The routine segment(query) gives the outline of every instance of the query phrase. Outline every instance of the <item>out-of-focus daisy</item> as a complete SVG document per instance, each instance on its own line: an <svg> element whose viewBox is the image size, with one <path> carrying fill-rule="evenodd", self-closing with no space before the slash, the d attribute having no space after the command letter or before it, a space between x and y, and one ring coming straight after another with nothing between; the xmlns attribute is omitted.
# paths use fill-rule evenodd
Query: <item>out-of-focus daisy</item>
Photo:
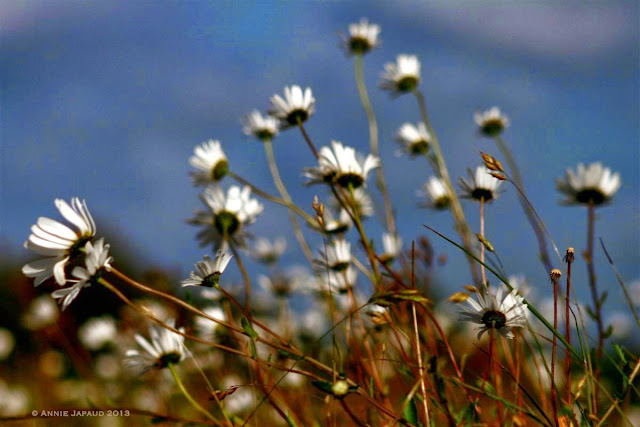
<svg viewBox="0 0 640 427"><path fill-rule="evenodd" d="M382 262L386 264L391 262L401 253L402 245L402 240L397 234L383 233L382 237L383 251L379 257Z"/></svg>
<svg viewBox="0 0 640 427"><path fill-rule="evenodd" d="M353 211L352 213L362 218L370 217L374 215L374 211L373 202L369 194L366 189L362 188L357 188L353 193L353 197L349 194L349 199L348 203L350 203ZM337 199L334 203L338 204Z"/></svg>
<svg viewBox="0 0 640 427"><path fill-rule="evenodd" d="M309 86L303 91L300 86L296 85L284 88L284 98L276 94L271 97L271 109L269 114L280 120L280 128L283 129L305 122L315 111L315 99Z"/></svg>
<svg viewBox="0 0 640 427"><path fill-rule="evenodd" d="M82 257L86 243L90 241L96 235L96 226L88 209L85 202L74 196L71 200L71 205L61 199L55 199L54 203L62 216L70 223L76 227L77 231L57 221L44 217L38 218L37 223L31 227L32 233L24 245L24 247L46 257L23 266L22 271L26 276L35 278L34 286L38 286L44 281L53 276L59 285L64 285L66 281L66 274Z"/></svg>
<svg viewBox="0 0 640 427"><path fill-rule="evenodd" d="M480 131L483 135L491 137L499 135L505 128L509 126L509 120L507 116L502 113L499 108L494 106L488 110L475 112L474 115L474 120L479 127Z"/></svg>
<svg viewBox="0 0 640 427"><path fill-rule="evenodd" d="M151 369L162 369L167 367L171 364L177 364L185 358L184 337L172 331L154 324L149 327L150 342L137 333L135 339L138 345L145 351L141 352L135 349L128 349L125 355L124 364L129 367L142 372L145 372ZM175 329L175 321L172 319L165 322L169 326ZM184 332L184 328L179 328L178 331Z"/></svg>
<svg viewBox="0 0 640 427"><path fill-rule="evenodd" d="M28 391L24 388L20 386L11 387L2 381L0 379L0 415L7 417L15 417L27 414L30 404L30 397Z"/></svg>
<svg viewBox="0 0 640 427"><path fill-rule="evenodd" d="M404 93L412 91L417 87L420 81L421 65L416 55L410 55L402 54L397 56L395 63L389 62L384 65L384 71L381 75L381 81L379 85L382 89L391 91L394 95L398 95Z"/></svg>
<svg viewBox="0 0 640 427"><path fill-rule="evenodd" d="M242 189L237 186L231 186L226 193L219 187L207 188L200 194L200 198L209 209L205 211L197 210L194 217L187 221L191 224L205 227L196 235L202 247L213 243L219 249L230 240L239 245L244 245L243 226L253 223L263 210L263 205L256 200L251 198L251 189L247 186Z"/></svg>
<svg viewBox="0 0 640 427"><path fill-rule="evenodd" d="M306 268L299 266L294 266L287 269L283 272L278 272L268 277L263 275L258 276L258 283L260 287L278 297L285 298L298 291L304 292L308 290L309 284L313 282L314 279Z"/></svg>
<svg viewBox="0 0 640 427"><path fill-rule="evenodd" d="M305 185L320 183L333 183L345 188L351 187L355 189L364 185L367 176L370 171L380 166L380 159L370 154L362 161L357 161L355 149L351 147L345 146L339 141L331 140L331 148L325 146L320 149L318 163L318 167L305 168L305 176L311 179Z"/></svg>
<svg viewBox="0 0 640 427"><path fill-rule="evenodd" d="M336 271L332 270L320 272L320 276L323 280L327 280L333 292L345 293L356 284L358 272L352 265L342 271ZM327 292L326 285L325 283L320 290L322 292Z"/></svg>
<svg viewBox="0 0 640 427"><path fill-rule="evenodd" d="M478 334L477 338L480 339L482 335L490 329L494 329L506 338L513 339L513 328L526 326L526 317L527 305L523 303L523 298L514 290L504 295L504 286L499 286L497 290L489 289L482 293L476 293L477 302L474 298L469 298L465 301L467 305L462 306L462 311L458 312L461 316L460 320L466 321L482 325Z"/></svg>
<svg viewBox="0 0 640 427"><path fill-rule="evenodd" d="M189 158L189 163L198 170L191 172L192 179L194 186L206 185L220 181L228 173L228 160L222 149L219 141L211 139L195 147L193 156Z"/></svg>
<svg viewBox="0 0 640 427"><path fill-rule="evenodd" d="M423 186L423 190L418 193L419 196L426 196L429 200L420 204L422 206L439 210L448 209L450 202L450 197L443 180L432 175L427 182Z"/></svg>
<svg viewBox="0 0 640 427"><path fill-rule="evenodd" d="M343 36L343 46L347 54L362 54L366 53L380 44L378 37L381 31L380 26L371 23L365 18L361 18L358 23L353 23L349 25L349 37Z"/></svg>
<svg viewBox="0 0 640 427"><path fill-rule="evenodd" d="M117 330L115 322L113 318L109 316L105 316L97 318L91 318L78 329L78 336L81 343L89 350L98 350L115 341Z"/></svg>
<svg viewBox="0 0 640 427"><path fill-rule="evenodd" d="M316 261L319 266L338 272L345 271L350 266L351 260L351 246L349 242L343 239L339 239L332 242L328 245L319 250L320 256Z"/></svg>
<svg viewBox="0 0 640 427"><path fill-rule="evenodd" d="M72 272L74 279L70 279L70 282L75 282L72 286L54 291L51 295L56 299L62 299L61 307L64 311L68 305L77 297L82 289L96 282L104 271L110 271L111 267L110 263L113 259L108 255L109 245L104 245L104 240L100 239L94 243L87 242L85 246L86 255L84 267L75 267Z"/></svg>
<svg viewBox="0 0 640 427"><path fill-rule="evenodd" d="M396 135L396 139L402 147L402 151L399 153L407 153L411 156L423 155L428 152L431 141L431 137L428 132L424 123L421 122L416 126L410 123L405 123L401 126Z"/></svg>
<svg viewBox="0 0 640 427"><path fill-rule="evenodd" d="M491 171L483 165L476 167L475 174L468 168L469 180L461 177L459 184L462 190L461 197L472 199L478 201L484 200L484 202L489 202L497 198L499 195L498 189L502 182L491 175Z"/></svg>
<svg viewBox="0 0 640 427"><path fill-rule="evenodd" d="M214 341L216 331L220 328L220 324L201 316L196 316L194 322L195 330L202 339L209 341ZM226 321L226 316L224 311L219 306L210 306L203 309L202 310L205 314L215 319L222 321Z"/></svg>
<svg viewBox="0 0 640 427"><path fill-rule="evenodd" d="M181 282L182 286L201 286L210 288L218 286L220 276L225 270L233 255L222 250L218 250L214 259L212 260L210 256L206 255L203 256L203 260L198 262L195 265L198 271L191 271L189 277Z"/></svg>
<svg viewBox="0 0 640 427"><path fill-rule="evenodd" d="M120 361L117 357L112 354L99 354L95 359L94 371L100 378L108 380L112 380L118 377L121 372L122 365Z"/></svg>
<svg viewBox="0 0 640 427"><path fill-rule="evenodd" d="M339 209L339 213L336 219L330 209L326 209L324 212L324 218L323 216L325 230L324 231L327 235L331 235L342 234L349 230L352 225L351 219L347 211L343 209Z"/></svg>
<svg viewBox="0 0 640 427"><path fill-rule="evenodd" d="M253 110L245 117L244 122L243 132L247 135L253 136L261 141L270 140L276 136L278 132L278 119L268 115L264 116L257 110Z"/></svg>
<svg viewBox="0 0 640 427"><path fill-rule="evenodd" d="M262 263L269 265L276 263L280 259L286 248L286 239L282 237L278 237L272 243L269 239L263 238L258 238L251 251L251 256Z"/></svg>
<svg viewBox="0 0 640 427"><path fill-rule="evenodd" d="M556 188L567 197L561 203L570 205L577 204L582 204L587 205L592 204L596 206L608 203L621 186L621 179L619 173L613 173L609 168L605 168L599 161L588 165L585 167L582 163L578 164L576 173L572 169L567 169L564 177L556 179Z"/></svg>
<svg viewBox="0 0 640 427"><path fill-rule="evenodd" d="M26 328L32 330L39 330L56 323L59 317L60 311L53 298L48 295L42 295L33 300L22 318L22 325Z"/></svg>
<svg viewBox="0 0 640 427"><path fill-rule="evenodd" d="M0 328L0 361L6 360L9 356L15 347L15 340L13 335L11 331L4 328Z"/></svg>

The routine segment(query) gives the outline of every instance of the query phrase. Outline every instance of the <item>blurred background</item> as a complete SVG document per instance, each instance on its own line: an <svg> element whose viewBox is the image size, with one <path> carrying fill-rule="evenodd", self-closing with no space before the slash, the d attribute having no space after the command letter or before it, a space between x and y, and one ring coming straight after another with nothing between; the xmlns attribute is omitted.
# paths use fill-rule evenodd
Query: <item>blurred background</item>
<svg viewBox="0 0 640 427"><path fill-rule="evenodd" d="M404 121L419 122L416 100L407 95L394 100L376 87L382 67L401 53L417 54L422 62L422 88L451 173L455 180L480 163L479 150L499 155L493 142L479 137L472 116L475 110L498 105L512 121L504 136L520 167L528 194L561 251L572 245L580 254L586 245L586 209L559 206L554 179L579 163L600 161L621 174L623 183L611 206L597 210L596 238L602 237L624 280L629 284L640 279L639 152L639 7L637 1L577 2L427 2L406 1L290 2L11 1L0 2L2 108L0 222L0 254L4 266L3 294L12 294L30 282L16 279L22 263L35 258L21 247L39 215L60 219L52 200L77 196L85 199L98 224L99 235L106 237L116 255L115 265L133 274L155 266L171 271L178 284L210 248L198 248L195 229L184 222L201 204L190 181L188 160L197 144L211 138L221 140L232 170L275 195L262 146L241 132L241 118L255 107L265 112L271 95L294 83L313 88L317 111L306 126L318 147L334 138L368 153L368 127L354 83L352 60L339 49L339 34L363 16L382 26L382 46L365 57L366 81L380 127L381 150L389 187L406 249L412 240L427 233L423 223L457 239L450 214L419 209L417 191L432 173L424 159L396 158L395 133ZM548 276L537 259L537 243L512 187L487 210L487 234L510 274L523 273L539 294L550 293ZM314 193L328 200L323 188L304 188L301 170L315 162L297 131L290 129L275 139L276 160L293 199L309 212ZM437 254L447 256L447 263L434 273L443 296L471 281L465 259L458 250L433 235L428 235ZM283 209L269 204L250 230L257 236L286 236L289 244L283 263L304 262ZM627 310L622 293L599 245L595 247L600 289L610 289L605 311ZM586 265L580 256L574 266L574 287L587 302ZM366 225L369 235L380 243L381 222L371 218ZM466 215L473 229L478 229L477 206L465 202ZM8 298L4 323L19 310ZM234 265L228 272L230 282L240 277ZM251 263L252 275L260 269ZM314 235L312 247L321 243Z"/></svg>

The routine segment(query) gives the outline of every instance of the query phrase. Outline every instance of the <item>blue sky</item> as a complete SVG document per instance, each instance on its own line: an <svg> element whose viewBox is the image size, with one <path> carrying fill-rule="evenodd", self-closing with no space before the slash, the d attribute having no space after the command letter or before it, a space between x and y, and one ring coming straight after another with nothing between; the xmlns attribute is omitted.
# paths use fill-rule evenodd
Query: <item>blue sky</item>
<svg viewBox="0 0 640 427"><path fill-rule="evenodd" d="M499 154L492 142L479 138L471 116L476 109L498 105L510 116L511 126L504 135L520 166L529 195L561 250L573 245L580 253L585 245L586 210L559 206L553 179L580 162L600 161L622 175L623 184L611 206L599 210L596 235L603 238L626 281L640 278L639 151L639 14L637 1L591 3L503 2L277 2L72 2L1 2L2 157L0 222L2 246L26 260L30 256L20 247L38 216L58 217L52 199L84 197L102 229L118 229L145 260L187 273L205 252L194 242L196 230L184 222L200 204L188 175L188 159L195 145L210 138L220 139L234 171L274 194L262 146L241 134L241 117L254 108L267 110L269 97L292 83L313 88L317 111L307 126L318 147L337 139L368 153L367 125L354 85L352 63L340 50L338 34L363 15L382 26L382 46L365 58L366 81L379 122L385 170L404 242L425 233L424 223L455 237L449 214L418 209L415 192L431 174L425 161L394 157L396 144L392 137L403 122L420 120L415 100L408 96L393 100L375 87L383 65L400 53L417 54L422 62L422 87L452 175L457 177L479 164L478 150ZM511 188L487 212L487 233L510 273L523 273L545 294L549 281L536 257L536 242ZM297 132L290 130L275 140L276 157L294 200L308 210L314 194L325 195L320 188L303 188L302 168L315 162ZM286 262L302 261L282 209L268 204L252 230L254 234L270 237L285 233L290 244ZM440 284L448 289L470 282L464 259L456 250L434 236L429 236L437 252L447 254L450 262L436 272ZM597 268L601 286L609 288L612 307L623 300L612 273L599 250ZM472 227L478 228L477 206L464 205ZM370 235L379 241L382 227L373 219L366 225ZM578 287L586 291L584 263L575 268Z"/></svg>

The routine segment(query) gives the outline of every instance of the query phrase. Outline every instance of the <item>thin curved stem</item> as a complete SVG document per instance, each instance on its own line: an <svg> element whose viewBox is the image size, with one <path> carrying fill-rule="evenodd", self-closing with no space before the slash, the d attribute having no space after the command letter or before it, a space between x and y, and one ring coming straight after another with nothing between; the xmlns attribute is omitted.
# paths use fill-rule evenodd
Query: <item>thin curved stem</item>
<svg viewBox="0 0 640 427"><path fill-rule="evenodd" d="M185 387L176 371L175 367L173 363L169 363L168 366L173 377L178 387L182 393L192 406L199 412L206 416L210 420L215 422L219 422L191 396Z"/></svg>
<svg viewBox="0 0 640 427"><path fill-rule="evenodd" d="M485 202L484 197L481 197L480 204L480 235L484 240L485 234L485 219L484 214ZM486 272L483 264L481 266L481 273L483 288L487 286ZM480 259L484 265L485 259L485 247L484 242L481 246L481 250Z"/></svg>

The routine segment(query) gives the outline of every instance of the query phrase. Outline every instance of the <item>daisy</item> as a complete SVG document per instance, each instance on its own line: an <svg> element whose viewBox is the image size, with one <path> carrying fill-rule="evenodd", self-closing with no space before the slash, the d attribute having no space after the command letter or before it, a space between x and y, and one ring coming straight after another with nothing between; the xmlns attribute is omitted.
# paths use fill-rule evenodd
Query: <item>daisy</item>
<svg viewBox="0 0 640 427"><path fill-rule="evenodd" d="M288 269L284 272L278 272L269 277L262 275L258 276L258 283L261 288L271 293L275 296L285 298L298 291L306 291L305 287L314 280L313 279L307 269L301 266L295 266Z"/></svg>
<svg viewBox="0 0 640 427"><path fill-rule="evenodd" d="M30 330L40 330L56 323L60 315L60 311L54 300L47 294L38 297L31 302L28 309L22 318L21 322L24 327Z"/></svg>
<svg viewBox="0 0 640 427"><path fill-rule="evenodd" d="M381 75L382 80L379 85L382 89L391 91L394 95L398 95L407 92L413 91L418 85L420 81L420 73L421 65L416 55L410 55L402 54L397 56L396 63L389 62L384 65L384 71Z"/></svg>
<svg viewBox="0 0 640 427"><path fill-rule="evenodd" d="M278 132L278 120L271 116L264 116L257 110L253 110L245 117L243 131L246 135L253 136L261 141L270 140L276 136Z"/></svg>
<svg viewBox="0 0 640 427"><path fill-rule="evenodd" d="M434 176L429 178L428 182L423 185L423 191L419 192L419 195L428 197L429 201L421 203L423 206L439 210L448 208L450 201L450 197L443 180Z"/></svg>
<svg viewBox="0 0 640 427"><path fill-rule="evenodd" d="M422 155L428 152L431 139L424 123L420 122L415 126L410 123L405 123L401 126L396 135L396 139L402 147L400 154L404 152L412 156Z"/></svg>
<svg viewBox="0 0 640 427"><path fill-rule="evenodd" d="M162 369L167 367L171 364L177 364L185 358L184 337L170 330L154 324L149 327L150 342L137 333L135 339L139 346L144 350L143 352L133 349L127 350L124 361L125 366L144 372L153 369ZM175 321L172 318L165 323L172 328L175 328ZM178 331L184 333L184 328L179 328Z"/></svg>
<svg viewBox="0 0 640 427"><path fill-rule="evenodd" d="M329 276L328 277L329 286L336 292L343 294L348 292L348 290L354 286L356 282L358 271L354 267L350 266L343 271L339 271L329 270L325 277ZM322 289L322 291L326 291L326 289Z"/></svg>
<svg viewBox="0 0 640 427"><path fill-rule="evenodd" d="M349 37L343 37L343 46L347 54L363 54L376 47L380 44L378 37L380 33L380 26L369 23L366 18L361 18L358 23L353 23L349 25Z"/></svg>
<svg viewBox="0 0 640 427"><path fill-rule="evenodd" d="M253 223L263 210L263 205L256 200L251 198L251 189L247 186L242 189L237 186L233 186L228 189L226 195L220 187L206 188L200 197L209 209L205 211L197 210L194 217L188 220L189 224L204 226L197 236L201 247L213 243L217 249L230 240L239 245L244 245L243 226Z"/></svg>
<svg viewBox="0 0 640 427"><path fill-rule="evenodd" d="M526 319L527 305L523 303L523 298L514 290L509 293L503 298L504 286L500 286L494 294L491 290L487 290L483 293L476 293L478 301L471 298L467 298L466 302L469 306L462 306L462 311L458 312L461 315L460 320L466 321L482 325L476 338L480 339L484 333L490 329L494 329L500 333L504 337L509 339L513 338L512 328L526 326Z"/></svg>
<svg viewBox="0 0 640 427"><path fill-rule="evenodd" d="M331 148L325 146L320 149L318 163L318 167L305 169L305 176L311 179L305 185L310 185L318 183L333 183L347 189L350 185L353 189L363 186L370 171L380 166L380 158L369 154L363 162L356 159L356 152L352 147L344 146L340 141L331 140Z"/></svg>
<svg viewBox="0 0 640 427"><path fill-rule="evenodd" d="M268 265L272 265L278 261L286 249L286 239L279 237L272 242L265 238L258 238L251 252L252 257L261 262Z"/></svg>
<svg viewBox="0 0 640 427"><path fill-rule="evenodd" d="M386 264L391 262L401 253L402 245L402 239L398 235L394 234L387 233L383 233L382 238L383 248L383 252L379 257L382 262Z"/></svg>
<svg viewBox="0 0 640 427"><path fill-rule="evenodd" d="M576 173L572 169L567 169L564 178L556 178L556 188L567 197L561 203L570 205L575 204L582 204L587 205L592 204L596 206L608 203L621 186L621 179L619 173L614 173L608 168L603 167L599 161L588 165L585 167L582 163L578 164Z"/></svg>
<svg viewBox="0 0 640 427"><path fill-rule="evenodd" d="M214 341L216 332L221 325L205 317L197 316L194 322L195 330L201 338L207 341ZM224 311L219 306L210 306L201 310L208 316L221 321L226 321L226 316Z"/></svg>
<svg viewBox="0 0 640 427"><path fill-rule="evenodd" d="M96 282L104 271L110 271L113 258L108 255L109 245L104 245L104 239L99 239L94 245L90 242L86 242L85 249L86 254L85 261L85 267L75 267L71 273L74 278L69 281L74 283L73 286L57 290L52 292L51 296L56 299L61 299L62 303L61 308L64 311L69 304L77 297L82 289Z"/></svg>
<svg viewBox="0 0 640 427"><path fill-rule="evenodd" d="M494 106L490 109L482 112L474 112L474 120L479 127L480 131L483 135L491 137L499 135L505 128L509 126L509 120L507 116L502 113L499 108Z"/></svg>
<svg viewBox="0 0 640 427"><path fill-rule="evenodd" d="M330 209L326 209L323 216L324 226L324 231L327 235L331 235L342 234L349 230L352 225L351 219L347 211L340 208L338 216L336 219ZM316 223L313 227L319 230L320 228Z"/></svg>
<svg viewBox="0 0 640 427"><path fill-rule="evenodd" d="M332 242L324 248L319 250L320 258L315 261L320 267L327 268L333 271L342 272L346 270L351 265L351 247L349 242L341 239Z"/></svg>
<svg viewBox="0 0 640 427"><path fill-rule="evenodd" d="M300 86L295 85L284 88L284 98L277 94L270 97L272 108L268 114L276 118L280 121L280 128L283 129L305 122L315 111L315 99L312 94L311 88L307 87L303 92Z"/></svg>
<svg viewBox="0 0 640 427"><path fill-rule="evenodd" d="M206 185L211 183L215 183L221 180L228 172L228 160L222 149L219 141L212 139L197 146L194 150L194 154L189 160L189 164L199 170L191 172L192 180L194 186Z"/></svg>
<svg viewBox="0 0 640 427"><path fill-rule="evenodd" d="M79 230L76 231L57 221L43 217L38 218L37 223L31 227L32 233L24 245L24 247L46 257L42 259L26 264L22 269L23 274L36 279L33 285L37 286L53 276L59 285L64 285L67 281L66 276L67 270L71 269L73 265L77 264L83 253L85 245L95 236L96 227L84 201L74 197L71 201L71 206L61 199L55 199L55 205L63 217Z"/></svg>
<svg viewBox="0 0 640 427"><path fill-rule="evenodd" d="M12 352L15 347L15 339L11 331L4 328L0 328L0 361L6 360Z"/></svg>
<svg viewBox="0 0 640 427"><path fill-rule="evenodd" d="M204 255L202 260L195 264L198 271L197 272L191 271L189 277L181 282L183 287L190 286L200 286L212 288L218 286L220 276L225 270L233 255L229 253L218 250L214 259L212 260L208 255Z"/></svg>
<svg viewBox="0 0 640 427"><path fill-rule="evenodd" d="M462 195L460 197L472 199L479 201L489 202L497 198L499 194L497 190L502 182L490 174L490 170L483 165L477 167L474 176L469 168L468 170L469 180L460 177L460 186L462 190Z"/></svg>
<svg viewBox="0 0 640 427"><path fill-rule="evenodd" d="M97 318L91 318L78 329L78 337L83 346L89 350L98 350L109 344L114 342L117 334L117 330L115 322L113 318L109 316L105 316Z"/></svg>

